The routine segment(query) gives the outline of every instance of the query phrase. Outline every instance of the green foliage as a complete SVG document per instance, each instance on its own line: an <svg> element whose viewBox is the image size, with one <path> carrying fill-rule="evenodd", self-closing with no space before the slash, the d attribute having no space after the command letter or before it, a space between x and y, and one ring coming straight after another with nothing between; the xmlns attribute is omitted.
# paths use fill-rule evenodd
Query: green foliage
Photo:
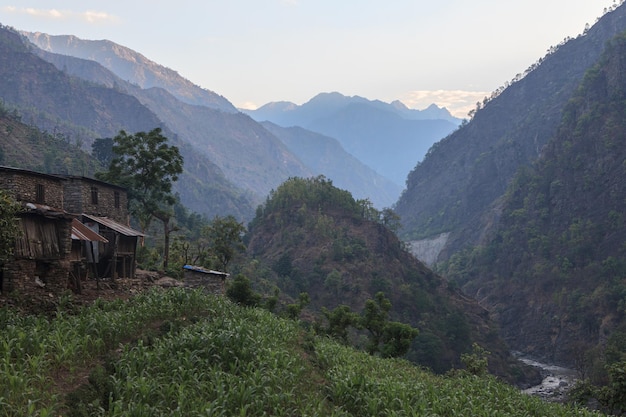
<svg viewBox="0 0 626 417"><path fill-rule="evenodd" d="M611 412L620 415L626 411L626 362L623 361L609 365L608 368L609 384L601 389L599 394L600 400Z"/></svg>
<svg viewBox="0 0 626 417"><path fill-rule="evenodd" d="M355 352L349 348L326 340L319 340L315 347L318 362L322 367L327 385L328 399L336 409L341 409L349 416L498 416L580 416L601 416L597 412L545 402L541 399L523 394L515 388L502 383L490 376L478 377L464 373L451 374L445 377L437 377L414 366L404 360L394 359L383 359Z"/></svg>
<svg viewBox="0 0 626 417"><path fill-rule="evenodd" d="M131 213L144 221L145 225L149 224L149 219L160 211L165 211L177 201L172 192L172 183L176 181L183 170L183 160L177 147L168 145L167 138L162 135L160 127L147 132L138 132L130 136L123 130L113 139L113 145L112 149L116 157L111 160L108 171L96 174L97 178L128 188Z"/></svg>
<svg viewBox="0 0 626 417"><path fill-rule="evenodd" d="M369 340L366 349L371 354L379 353L382 357L395 357L404 355L408 350L413 339L418 335L418 331L409 325L397 322L393 322L389 321L388 317L391 306L391 302L385 296L383 292L376 293L375 300L367 300L363 311L361 315L361 320L360 325L369 332Z"/></svg>
<svg viewBox="0 0 626 417"><path fill-rule="evenodd" d="M245 246L243 242L243 235L245 228L243 224L238 222L234 217L229 215L225 217L216 216L207 226L202 229L202 236L206 238L208 242L208 251L216 258L218 267L223 271L226 271L228 266L235 256L237 254L245 251Z"/></svg>
<svg viewBox="0 0 626 417"><path fill-rule="evenodd" d="M281 277L288 277L292 274L294 269L293 267L291 255L287 252L284 252L278 259L274 264L272 269Z"/></svg>
<svg viewBox="0 0 626 417"><path fill-rule="evenodd" d="M308 179L296 178L289 179L279 186L277 190L270 193L264 208L267 211L272 211L276 209L282 209L290 207L304 205L315 210L322 210L326 208L341 208L346 209L351 212L358 213L358 208L356 203L351 194L347 191L338 189L332 185L332 181L322 176Z"/></svg>
<svg viewBox="0 0 626 417"><path fill-rule="evenodd" d="M20 209L19 204L4 191L0 189L0 265L12 255L15 247L15 240L19 235L21 233L18 220L16 216Z"/></svg>
<svg viewBox="0 0 626 417"><path fill-rule="evenodd" d="M403 360L377 358L302 331L295 321L281 319L262 309L242 308L224 298L184 289L173 289L166 291L156 290L125 300L106 302L101 300L70 315L61 311L53 318L20 315L14 309L0 308L0 417L67 415L71 417L164 416L340 416L423 415L522 416L600 416L594 412L542 402L488 376L480 378L464 375L436 376ZM58 382L70 387L90 369L89 380L64 396L60 395ZM92 366L101 358L105 358L103 365Z"/></svg>
<svg viewBox="0 0 626 417"><path fill-rule="evenodd" d="M172 183L178 180L178 176L183 172L183 159L176 146L171 146L167 144L168 139L162 135L160 127L147 132L138 132L133 135L128 135L123 129L113 140L112 152L117 156L111 160L107 171L95 174L97 178L127 188L131 214L137 218L144 232L147 229L152 219L157 217L163 224L164 240L163 267L167 269L169 258L169 239L171 231L170 221L173 216L173 206L178 199L172 192Z"/></svg>
<svg viewBox="0 0 626 417"><path fill-rule="evenodd" d="M261 300L261 295L255 292L252 288L251 282L248 277L242 274L238 274L229 284L225 294L233 301L241 305L253 307L254 306L258 306Z"/></svg>
<svg viewBox="0 0 626 417"><path fill-rule="evenodd" d="M111 161L115 158L116 155L113 150L114 142L113 138L99 138L95 139L91 146L92 150L91 154L95 158L104 166L106 167L110 166Z"/></svg>
<svg viewBox="0 0 626 417"><path fill-rule="evenodd" d="M350 307L346 305L339 305L331 311L322 306L322 314L327 323L326 326L318 323L317 327L319 332L326 334L346 344L348 343L348 332L350 327L360 327L360 318L358 314L351 311Z"/></svg>
<svg viewBox="0 0 626 417"><path fill-rule="evenodd" d="M251 229L262 223L268 215L281 213L280 216L287 216L302 226L307 222L306 210L314 210L323 216L317 218L317 229L322 232L331 233L333 228L327 222L332 222L332 218L325 218L323 214L327 212L341 212L356 219L364 219L374 221L383 225L394 232L400 227L399 217L390 207L378 212L369 200L355 200L349 191L343 190L333 186L332 181L321 175L314 178L305 179L296 177L290 178L270 193L264 205L257 209L255 218L250 225Z"/></svg>
<svg viewBox="0 0 626 417"><path fill-rule="evenodd" d="M51 415L52 410L58 410L61 405L58 397L51 388L54 374L84 366L94 358L118 348L120 343L142 334L143 330L152 322L191 315L204 316L215 308L208 305L206 298L201 292L180 290L164 292L155 290L132 298L128 301L118 300L111 302L97 301L74 316L60 310L54 318L21 315L13 309L6 308L0 309L0 404L0 416L38 416Z"/></svg>
<svg viewBox="0 0 626 417"><path fill-rule="evenodd" d="M488 356L491 354L475 342L472 346L472 353L466 353L461 355L461 360L468 372L474 375L481 376L485 376L488 372Z"/></svg>
<svg viewBox="0 0 626 417"><path fill-rule="evenodd" d="M580 381L570 392L570 401L580 404L586 404L595 400L599 402L601 410L612 415L623 415L626 410L626 362L622 361L607 365L608 384L600 387L587 382Z"/></svg>
<svg viewBox="0 0 626 417"><path fill-rule="evenodd" d="M296 303L288 304L286 307L286 311L287 317L293 320L297 320L300 315L302 311L310 302L310 297L308 293L302 292L299 296L298 302Z"/></svg>

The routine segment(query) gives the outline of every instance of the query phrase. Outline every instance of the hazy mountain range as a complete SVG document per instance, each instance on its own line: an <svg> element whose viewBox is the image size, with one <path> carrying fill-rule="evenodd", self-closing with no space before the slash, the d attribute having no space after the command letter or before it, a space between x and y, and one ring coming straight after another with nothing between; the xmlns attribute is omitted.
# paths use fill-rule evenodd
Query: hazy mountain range
<svg viewBox="0 0 626 417"><path fill-rule="evenodd" d="M298 126L337 139L348 152L403 189L407 175L423 157L433 144L451 132L460 124L461 120L451 116L447 110L433 105L422 111L409 109L398 100L389 104L376 100L372 101L358 96L348 97L336 92L319 94L301 106L288 102L270 103L255 110L242 110L258 121L268 121L284 127Z"/></svg>
<svg viewBox="0 0 626 417"><path fill-rule="evenodd" d="M327 95L335 100L361 103L364 107L353 116L368 122L354 124L351 128L342 128L343 137L351 135L352 148L357 144L368 151L357 154L347 149L346 142L328 142L334 136L326 133L327 138L315 146L321 155L333 153L335 158L318 163L314 154L307 154L308 163L303 163L290 146L322 137L309 134L306 130L291 131L290 136L292 140L285 144L266 129L241 114L224 98L215 93L197 86L179 76L175 71L162 67L134 51L108 41L89 41L70 36L52 36L40 33L23 33L41 49L32 51L69 74L122 91L135 97L184 141L191 144L222 170L226 178L252 197L252 201L261 201L268 192L289 177L297 176L326 175L338 185L351 191L359 198L368 198L378 207L391 206L398 198L407 174L434 141L441 138L455 127L453 122L427 119L431 117L442 117L454 120L445 110L434 107L424 112L412 111L397 103L390 104L346 97L336 94ZM325 114L314 109L325 95L319 95L305 108L316 114ZM399 131L394 137L381 135L370 137L371 131ZM336 117L344 117L345 105L334 106ZM360 162L347 169L343 161L356 159ZM424 128L405 128L406 123L418 124ZM333 123L327 107L325 123ZM372 118L371 111L379 112L385 117ZM301 117L312 118L308 111L301 111ZM396 173L386 171L382 166L392 166ZM399 143L398 136L402 136L405 143ZM396 159L394 164L387 163L388 159ZM417 144L406 148L406 143Z"/></svg>

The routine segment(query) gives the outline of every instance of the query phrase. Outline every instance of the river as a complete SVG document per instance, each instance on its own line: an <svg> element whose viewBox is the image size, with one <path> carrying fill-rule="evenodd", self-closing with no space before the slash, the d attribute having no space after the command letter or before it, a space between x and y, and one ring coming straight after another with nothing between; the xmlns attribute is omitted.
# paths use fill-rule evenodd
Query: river
<svg viewBox="0 0 626 417"><path fill-rule="evenodd" d="M525 356L518 354L518 359L528 365L539 368L543 379L541 384L525 389L521 392L531 395L537 396L547 401L554 402L560 402L564 401L568 391L574 386L577 378L577 374L575 370L554 365L546 364Z"/></svg>

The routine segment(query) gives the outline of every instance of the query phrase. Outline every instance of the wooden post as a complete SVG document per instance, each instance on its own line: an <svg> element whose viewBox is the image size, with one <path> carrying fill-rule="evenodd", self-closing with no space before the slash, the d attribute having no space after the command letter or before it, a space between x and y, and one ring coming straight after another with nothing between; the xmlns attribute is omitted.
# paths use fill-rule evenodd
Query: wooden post
<svg viewBox="0 0 626 417"><path fill-rule="evenodd" d="M100 282L98 273L97 266L93 244L93 240L89 242L90 246L90 250L92 259L92 264L94 272L95 280L96 278L97 289L100 290Z"/></svg>

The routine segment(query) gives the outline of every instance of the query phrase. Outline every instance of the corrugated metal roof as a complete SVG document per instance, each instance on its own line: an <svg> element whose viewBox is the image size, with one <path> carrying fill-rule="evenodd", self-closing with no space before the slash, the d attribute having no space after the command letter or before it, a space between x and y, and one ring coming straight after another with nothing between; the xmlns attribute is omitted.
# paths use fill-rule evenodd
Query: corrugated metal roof
<svg viewBox="0 0 626 417"><path fill-rule="evenodd" d="M107 239L93 231L76 219L72 219L72 231L71 238L75 240L93 241L97 241L105 243L109 243Z"/></svg>
<svg viewBox="0 0 626 417"><path fill-rule="evenodd" d="M131 237L145 236L146 235L129 227L119 223L109 218L105 217L101 217L90 215L83 213L82 216L94 221L115 231L123 235Z"/></svg>
<svg viewBox="0 0 626 417"><path fill-rule="evenodd" d="M195 271L196 272L200 272L208 274L226 276L226 277L230 275L230 274L223 272L212 270L207 269L199 266L188 265L184 265L183 268L189 270Z"/></svg>

